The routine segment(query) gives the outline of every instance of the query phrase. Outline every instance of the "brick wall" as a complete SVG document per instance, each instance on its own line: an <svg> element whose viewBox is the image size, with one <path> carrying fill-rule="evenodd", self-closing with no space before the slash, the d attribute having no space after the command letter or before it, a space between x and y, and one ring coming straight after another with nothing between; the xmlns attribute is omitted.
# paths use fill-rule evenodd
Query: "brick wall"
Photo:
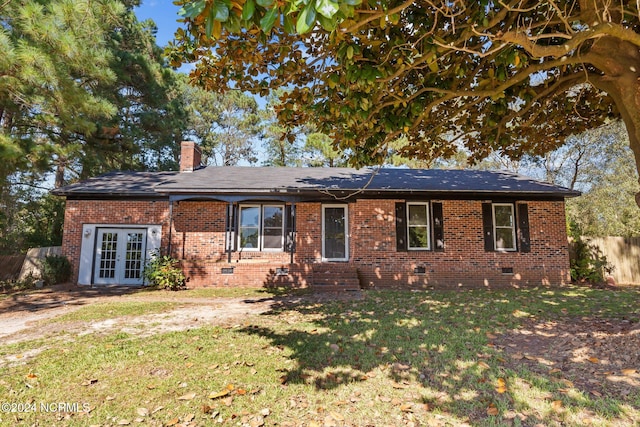
<svg viewBox="0 0 640 427"><path fill-rule="evenodd" d="M63 254L69 258L72 264L74 273L73 277L77 280L78 274L83 227L84 224L121 224L125 225L138 224L162 224L162 246L165 247L167 243L169 224L168 217L169 205L168 201L89 200L67 200L66 202L62 249Z"/></svg>
<svg viewBox="0 0 640 427"><path fill-rule="evenodd" d="M445 252L421 251L396 252L395 203L402 200L361 200L349 204L350 248L351 263L358 268L361 284L368 287L427 287L448 288L462 286L482 287L567 282L569 263L565 222L564 203L560 201L528 201L531 244L531 253L484 251L481 201L443 201ZM182 266L189 279L189 286L257 286L286 284L301 287L310 285L312 264L321 262L322 207L321 203L299 203L296 207L297 237L294 263L290 265L290 254L286 252L264 252L234 251L229 264L225 250L226 203L211 201L182 201L174 204L171 255L182 260ZM169 235L168 202L156 201L86 201L68 200L66 212L63 251L73 261L76 277L83 223L131 224L162 224L162 247L167 249ZM276 275L277 268L288 268L288 274ZM415 267L425 267L425 274L414 274ZM233 274L223 274L223 269L233 268ZM502 268L511 268L513 273L503 274Z"/></svg>
<svg viewBox="0 0 640 427"><path fill-rule="evenodd" d="M367 200L354 203L351 210L352 229L351 251L353 263L358 266L362 286L378 287L426 287L449 288L463 286L479 287L484 286L504 286L526 284L564 283L569 280L569 261L563 202L528 202L531 245L531 253L511 252L484 252L484 246L481 201L443 201L445 252L421 251L395 252L395 200ZM414 274L415 267L425 267L425 274ZM511 268L514 273L502 274L502 268Z"/></svg>

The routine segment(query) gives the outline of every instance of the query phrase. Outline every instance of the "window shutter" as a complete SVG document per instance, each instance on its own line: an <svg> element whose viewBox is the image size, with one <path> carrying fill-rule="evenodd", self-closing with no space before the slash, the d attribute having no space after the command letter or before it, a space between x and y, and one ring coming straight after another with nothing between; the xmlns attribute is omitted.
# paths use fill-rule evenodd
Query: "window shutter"
<svg viewBox="0 0 640 427"><path fill-rule="evenodd" d="M492 203L483 203L482 206L483 228L484 241L484 245L485 251L494 251L495 249L494 245L492 209Z"/></svg>
<svg viewBox="0 0 640 427"><path fill-rule="evenodd" d="M442 203L438 202L433 202L432 205L433 227L434 251L438 252L442 252L445 250L444 241L444 235L443 212L443 207Z"/></svg>
<svg viewBox="0 0 640 427"><path fill-rule="evenodd" d="M290 252L295 252L295 209L293 209L292 205L285 205L285 251Z"/></svg>
<svg viewBox="0 0 640 427"><path fill-rule="evenodd" d="M406 204L403 202L398 202L395 206L396 228L396 251L407 251L407 235L406 212Z"/></svg>
<svg viewBox="0 0 640 427"><path fill-rule="evenodd" d="M531 252L530 233L529 227L528 208L528 204L517 204L518 226L518 232L519 248L521 252L526 253Z"/></svg>

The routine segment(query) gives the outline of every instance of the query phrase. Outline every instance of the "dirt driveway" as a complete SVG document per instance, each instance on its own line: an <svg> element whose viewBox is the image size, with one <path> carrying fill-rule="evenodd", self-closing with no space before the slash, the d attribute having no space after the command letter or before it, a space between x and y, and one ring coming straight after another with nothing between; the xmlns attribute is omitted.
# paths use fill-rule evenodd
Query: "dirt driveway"
<svg viewBox="0 0 640 427"><path fill-rule="evenodd" d="M136 331L140 333L139 325L148 325L143 329L146 334L167 331L174 331L209 325L231 325L240 321L248 316L266 312L290 298L269 297L261 298L183 298L179 293L163 295L149 295L131 288L115 287L93 288L82 288L75 286L57 286L30 293L16 293L0 300L0 344L6 344L40 338L59 330L60 325L48 324L44 321L76 310L86 305L105 302L114 302L125 299L129 302L142 301L148 302L161 301L177 303L177 307L167 312L133 316L127 316L95 322L77 322L65 325L65 331L77 334L114 330L126 332Z"/></svg>

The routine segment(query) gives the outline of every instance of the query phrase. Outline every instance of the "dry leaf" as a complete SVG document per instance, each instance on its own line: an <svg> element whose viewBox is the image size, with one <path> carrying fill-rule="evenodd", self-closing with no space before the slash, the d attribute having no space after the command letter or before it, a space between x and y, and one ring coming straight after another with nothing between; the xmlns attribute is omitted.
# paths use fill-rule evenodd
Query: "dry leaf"
<svg viewBox="0 0 640 427"><path fill-rule="evenodd" d="M213 408L210 406L206 405L202 405L201 410L204 414L208 414L212 412Z"/></svg>
<svg viewBox="0 0 640 427"><path fill-rule="evenodd" d="M599 392L595 390L591 390L590 393L597 397L602 397L602 394Z"/></svg>
<svg viewBox="0 0 640 427"><path fill-rule="evenodd" d="M238 395L244 395L248 392L244 389L240 389L236 390L236 392Z"/></svg>
<svg viewBox="0 0 640 427"><path fill-rule="evenodd" d="M400 411L403 412L413 412L413 408L411 404L404 404L400 406Z"/></svg>
<svg viewBox="0 0 640 427"><path fill-rule="evenodd" d="M568 387L572 388L574 385L570 380L564 379L559 380L566 385Z"/></svg>
<svg viewBox="0 0 640 427"><path fill-rule="evenodd" d="M184 421L186 422L190 422L195 418L195 414L191 413L192 414L189 414L184 417Z"/></svg>
<svg viewBox="0 0 640 427"><path fill-rule="evenodd" d="M196 393L194 392L192 392L181 396L176 399L180 400L191 400L195 398L196 397Z"/></svg>
<svg viewBox="0 0 640 427"><path fill-rule="evenodd" d="M111 401L115 400L115 397L113 396L106 396L105 399L107 401Z"/></svg>
<svg viewBox="0 0 640 427"><path fill-rule="evenodd" d="M483 361L481 361L477 363L478 365L479 366L483 368L488 369L490 368L490 364L489 366L486 362Z"/></svg>
<svg viewBox="0 0 640 427"><path fill-rule="evenodd" d="M563 405L562 401L560 400L556 400L552 402L552 407L555 411L559 411L562 409Z"/></svg>
<svg viewBox="0 0 640 427"><path fill-rule="evenodd" d="M230 396L224 399L223 400L224 405L228 407L232 405L233 401L233 396Z"/></svg>
<svg viewBox="0 0 640 427"><path fill-rule="evenodd" d="M487 331L486 336L489 339L497 339L497 336L488 332Z"/></svg>
<svg viewBox="0 0 640 427"><path fill-rule="evenodd" d="M174 418L170 420L164 425L167 426L173 426L178 424L179 422L179 418Z"/></svg>
<svg viewBox="0 0 640 427"><path fill-rule="evenodd" d="M118 425L129 425L132 423L128 420L124 419L118 421Z"/></svg>
<svg viewBox="0 0 640 427"><path fill-rule="evenodd" d="M557 373L562 372L560 369L556 368L552 369L549 372L549 374L553 374Z"/></svg>
<svg viewBox="0 0 640 427"><path fill-rule="evenodd" d="M163 409L164 409L164 406L159 406L155 408L151 413L152 414L154 414L158 412Z"/></svg>
<svg viewBox="0 0 640 427"><path fill-rule="evenodd" d="M137 408L136 411L137 414L143 417L147 416L149 414L149 410L147 408L141 407L139 408Z"/></svg>
<svg viewBox="0 0 640 427"><path fill-rule="evenodd" d="M623 375L628 376L634 375L637 372L636 369L624 369L621 371Z"/></svg>
<svg viewBox="0 0 640 427"><path fill-rule="evenodd" d="M495 388L496 392L500 393L504 393L507 391L506 382L503 378L498 378L496 382L496 386Z"/></svg>
<svg viewBox="0 0 640 427"><path fill-rule="evenodd" d="M186 369L187 368L190 368L194 366L194 363L193 362L189 362L185 364Z"/></svg>
<svg viewBox="0 0 640 427"><path fill-rule="evenodd" d="M33 373L29 373L26 377L30 379L34 379L37 378L37 375Z"/></svg>
<svg viewBox="0 0 640 427"><path fill-rule="evenodd" d="M586 359L590 362L595 364L599 363L599 359L595 357L589 357L591 358Z"/></svg>
<svg viewBox="0 0 640 427"><path fill-rule="evenodd" d="M261 415L265 417L270 415L271 412L269 408L263 408L260 412Z"/></svg>
<svg viewBox="0 0 640 427"><path fill-rule="evenodd" d="M498 408L494 405L496 404L490 404L488 408L487 409L487 415L492 416L497 416L499 413Z"/></svg>
<svg viewBox="0 0 640 427"><path fill-rule="evenodd" d="M88 386L94 384L98 382L98 379L92 378L94 379L88 379L81 383L82 386Z"/></svg>
<svg viewBox="0 0 640 427"><path fill-rule="evenodd" d="M219 392L213 392L207 396L211 399L215 399L226 396L230 394L230 390L226 389Z"/></svg>

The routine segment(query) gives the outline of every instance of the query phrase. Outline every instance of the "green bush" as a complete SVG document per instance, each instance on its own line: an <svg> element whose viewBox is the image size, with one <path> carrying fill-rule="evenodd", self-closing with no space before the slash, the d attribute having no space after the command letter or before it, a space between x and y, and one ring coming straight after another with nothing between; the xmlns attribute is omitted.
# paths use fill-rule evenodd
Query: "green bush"
<svg viewBox="0 0 640 427"><path fill-rule="evenodd" d="M143 273L146 280L151 286L155 286L161 289L170 290L177 290L185 288L186 278L182 270L178 267L179 261L167 255L162 256L156 253L146 265Z"/></svg>
<svg viewBox="0 0 640 427"><path fill-rule="evenodd" d="M609 274L614 270L614 266L608 262L607 258L601 252L598 247L589 243L589 241L579 237L575 239L572 245L573 252L571 256L570 265L570 270L572 281L586 282L595 284L604 282L604 273Z"/></svg>
<svg viewBox="0 0 640 427"><path fill-rule="evenodd" d="M71 278L72 270L71 264L65 256L53 255L46 256L42 263L41 277L46 285L53 285L67 282Z"/></svg>

